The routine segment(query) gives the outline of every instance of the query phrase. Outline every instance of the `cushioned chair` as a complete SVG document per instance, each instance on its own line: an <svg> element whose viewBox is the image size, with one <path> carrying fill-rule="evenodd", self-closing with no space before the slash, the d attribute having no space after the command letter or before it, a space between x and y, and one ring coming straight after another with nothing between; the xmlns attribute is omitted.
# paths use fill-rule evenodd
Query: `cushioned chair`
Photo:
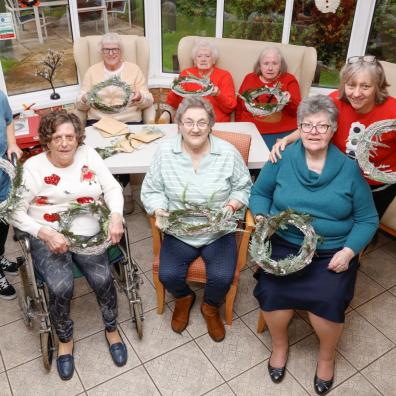
<svg viewBox="0 0 396 396"><path fill-rule="evenodd" d="M244 232L237 233L238 239L238 255L236 269L233 282L226 296L226 305L225 310L226 324L232 325L233 306L236 295L240 271L246 266L247 253L248 245L254 222L251 214L248 209L246 212ZM165 301L165 289L159 279L159 265L160 267L159 256L162 239L162 234L155 224L155 216L149 216L153 239L154 264L153 262L153 279L156 290L157 302L157 313L162 315ZM249 135L227 132L214 131L213 135L217 136L232 143L240 152L246 164L249 156L250 140L251 140ZM187 276L187 281L206 283L206 275L205 264L202 258L200 257L190 265Z"/></svg>
<svg viewBox="0 0 396 396"><path fill-rule="evenodd" d="M92 36L80 37L74 42L73 49L74 56L80 80L81 81L90 66L101 61L102 57L99 51L99 42L102 36ZM121 35L121 38L124 49L123 55L125 61L129 61L135 63L139 66L146 78L147 81L148 77L149 63L149 48L147 39L145 37L132 35ZM146 124L155 122L155 110L153 105L143 111L143 120ZM86 113L76 109L75 112L79 117L85 126L86 117Z"/></svg>
<svg viewBox="0 0 396 396"><path fill-rule="evenodd" d="M268 46L274 46L279 48L283 55L288 66L288 71L295 76L299 83L302 97L308 96L311 85L314 77L317 61L317 56L315 48L309 47L268 42L226 38L205 38L215 45L219 52L219 57L216 63L217 66L230 72L233 77L236 91L238 91L245 75L253 71L253 67L262 49ZM178 58L180 70L193 66L193 60L191 54L196 39L202 39L203 37L193 36L186 36L181 39L178 46Z"/></svg>
<svg viewBox="0 0 396 396"><path fill-rule="evenodd" d="M380 220L380 228L386 232L396 237L396 197L386 211ZM384 67L385 73L387 80L390 85L388 91L390 95L396 97L396 64L383 61L381 61L382 66Z"/></svg>

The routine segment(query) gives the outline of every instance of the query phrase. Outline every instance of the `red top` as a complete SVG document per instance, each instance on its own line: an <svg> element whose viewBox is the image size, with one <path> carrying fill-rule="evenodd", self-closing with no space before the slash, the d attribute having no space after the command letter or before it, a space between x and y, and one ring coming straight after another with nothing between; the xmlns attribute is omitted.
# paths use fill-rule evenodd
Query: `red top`
<svg viewBox="0 0 396 396"><path fill-rule="evenodd" d="M301 100L300 88L298 82L294 76L288 73L281 74L273 83L263 83L258 75L254 73L249 73L244 79L239 90L240 95L249 89L256 89L265 86L272 87L279 83L282 91L288 91L290 94L290 102L285 106L281 112L277 112L268 116L260 117L254 116L246 109L244 101L238 97L237 102L236 117L235 121L253 122L261 134L271 134L291 131L297 129L297 108ZM265 104L269 99L269 94L264 94L256 99Z"/></svg>
<svg viewBox="0 0 396 396"><path fill-rule="evenodd" d="M233 80L231 74L227 71L214 67L210 77L212 83L219 88L219 92L218 96L205 96L204 99L208 100L213 106L215 114L216 122L230 122L230 115L236 106L236 98ZM169 91L166 103L176 109L184 98L182 97L172 91ZM189 73L195 75L193 76L201 77L196 67L183 70L180 74L180 77L188 76ZM201 87L198 84L190 83L183 84L183 89L188 90L195 90Z"/></svg>
<svg viewBox="0 0 396 396"><path fill-rule="evenodd" d="M364 132L365 128L376 122L389 119L396 119L396 99L390 96L381 104L376 106L369 112L364 114L360 114L355 111L350 104L339 99L339 92L335 91L329 95L335 103L339 111L338 124L338 128L333 138L333 142L341 151L346 153L350 157L355 157L356 143L354 138L356 135ZM391 167L386 169L396 172L396 131L384 133L381 137L381 142L389 146L389 148L378 147L376 151L375 155L372 159L372 163L377 167L381 164L385 164ZM369 184L376 185L384 184L366 178Z"/></svg>

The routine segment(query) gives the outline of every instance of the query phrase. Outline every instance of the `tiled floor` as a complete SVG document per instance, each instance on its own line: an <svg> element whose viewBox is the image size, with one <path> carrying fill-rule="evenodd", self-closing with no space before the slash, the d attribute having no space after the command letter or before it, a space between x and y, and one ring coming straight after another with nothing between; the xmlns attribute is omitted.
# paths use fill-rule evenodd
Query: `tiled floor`
<svg viewBox="0 0 396 396"><path fill-rule="evenodd" d="M277 386L270 381L266 367L270 355L271 341L267 332L262 335L256 333L258 310L252 291L255 282L250 267L243 271L234 311L234 324L227 328L227 336L222 343L214 343L209 337L197 303L193 308L189 326L182 335L175 334L169 326L173 304L169 295L164 315L157 315L155 294L151 273L151 241L148 223L138 204L134 213L128 217L132 252L143 274L144 283L141 292L144 304L145 315L143 340L139 340L131 322L125 297L120 295L120 328L127 343L129 358L127 365L121 368L114 366L110 358L103 334L101 318L94 296L83 278L76 280L75 295L72 305L72 315L75 322L75 350L76 372L72 380L64 382L59 379L54 365L49 373L43 367L37 330L26 328L20 314L17 300L9 301L0 300L0 395L163 395L275 395L314 395L313 380L318 342L303 312L297 314L289 329L291 346L285 380ZM331 395L396 395L396 241L382 234L376 248L365 257L359 273L355 297L348 312L345 329L337 354L335 385ZM20 255L18 245L9 238L6 249L9 257ZM21 280L17 277L11 280L18 289ZM198 297L202 299L202 290L198 290Z"/></svg>

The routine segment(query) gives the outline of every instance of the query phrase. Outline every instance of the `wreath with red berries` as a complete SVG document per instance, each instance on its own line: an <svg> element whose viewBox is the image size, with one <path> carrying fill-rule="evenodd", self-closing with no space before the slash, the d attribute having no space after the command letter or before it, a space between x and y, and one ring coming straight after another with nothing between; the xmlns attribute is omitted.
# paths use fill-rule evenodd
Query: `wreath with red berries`
<svg viewBox="0 0 396 396"><path fill-rule="evenodd" d="M59 232L63 234L68 240L70 245L69 250L74 253L85 255L99 255L106 251L111 244L111 241L107 239L110 211L104 203L100 200L95 201L90 197L82 197L71 203L69 209L58 213L59 219ZM90 237L79 235L77 235L71 231L72 224L76 217L77 217L82 215L90 215L98 218L100 229L98 233Z"/></svg>
<svg viewBox="0 0 396 396"><path fill-rule="evenodd" d="M171 90L178 95L183 97L194 96L207 96L211 94L214 88L214 86L210 79L204 78L200 78L190 73L189 72L188 76L183 76L175 79L171 86ZM200 86L200 88L196 90L190 90L192 89L186 90L183 86L187 83L192 83L196 84Z"/></svg>
<svg viewBox="0 0 396 396"><path fill-rule="evenodd" d="M22 198L22 191L23 187L22 183L23 177L23 169L21 165L17 165L15 168L7 159L0 158L0 168L10 179L10 187L9 192L7 197L4 201L0 202L0 221L9 219L14 211L18 206Z"/></svg>

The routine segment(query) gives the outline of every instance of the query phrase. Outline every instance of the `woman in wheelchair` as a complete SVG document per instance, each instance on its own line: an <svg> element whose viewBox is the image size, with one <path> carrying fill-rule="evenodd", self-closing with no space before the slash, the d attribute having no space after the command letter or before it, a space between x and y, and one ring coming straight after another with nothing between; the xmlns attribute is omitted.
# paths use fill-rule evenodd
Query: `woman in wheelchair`
<svg viewBox="0 0 396 396"><path fill-rule="evenodd" d="M127 362L127 350L117 330L117 297L109 266L107 252L97 255L74 254L69 251L69 242L62 233L58 232L59 224L59 212L67 210L72 202L87 203L98 200L102 195L111 213L108 228L108 238L114 244L119 242L123 233L123 198L121 188L95 150L84 144L84 131L77 116L63 111L50 113L42 118L39 130L39 140L46 151L27 160L24 166L24 190L22 202L14 216L13 225L19 229L29 234L34 270L47 284L49 295L49 311L51 320L59 340L57 366L60 377L64 380L70 379L74 371L73 346L73 322L70 316L70 304L73 294L73 261L77 264L95 293L100 306L105 327L105 336L114 363L120 367ZM91 215L78 216L70 230L78 235L91 236L98 232L98 223Z"/></svg>
<svg viewBox="0 0 396 396"><path fill-rule="evenodd" d="M176 113L176 120L180 133L175 137L165 142L158 150L143 183L141 195L145 208L149 214L155 214L157 223L172 210L185 208L185 200L194 203L210 202L213 208L223 208L225 216L230 216L236 211L243 208L248 202L251 184L249 172L238 150L231 144L211 135L211 131L215 121L214 111L210 103L199 97L188 97L183 100ZM165 233L160 252L159 278L164 286L176 299L171 324L173 331L180 333L186 328L189 320L189 313L195 300L195 294L185 282L189 266L200 255L205 262L207 279L201 311L207 325L209 335L217 343L225 338L225 328L219 314L219 308L233 281L237 258L237 250L235 233L218 232L193 236L175 237Z"/></svg>

